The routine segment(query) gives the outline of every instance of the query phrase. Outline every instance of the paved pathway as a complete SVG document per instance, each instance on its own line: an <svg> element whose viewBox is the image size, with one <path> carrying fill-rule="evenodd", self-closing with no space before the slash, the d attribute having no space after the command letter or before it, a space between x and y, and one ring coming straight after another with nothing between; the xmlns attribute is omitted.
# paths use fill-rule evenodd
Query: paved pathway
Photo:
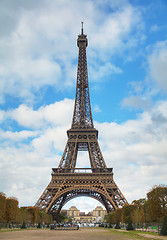
<svg viewBox="0 0 167 240"><path fill-rule="evenodd" d="M116 236L111 236L111 235L108 230L102 229L92 229L94 228L89 229L83 228L78 229L80 230L62 231L50 230L46 229L36 230L26 230L22 231L2 232L0 234L0 239L7 240L16 240L14 239L21 240L112 240L126 240L130 239L131 240L131 238L124 238L120 235Z"/></svg>
<svg viewBox="0 0 167 240"><path fill-rule="evenodd" d="M167 237L163 237L159 236L156 237L146 234L138 238L136 237L124 236L123 233L113 232L109 231L108 229L84 228L80 228L79 230L63 231L58 230L60 231L46 229L36 230L28 230L16 231L4 232L0 232L0 239L5 240L57 240L126 240L143 239L152 240L157 239L155 240L161 239L165 239L167 240Z"/></svg>

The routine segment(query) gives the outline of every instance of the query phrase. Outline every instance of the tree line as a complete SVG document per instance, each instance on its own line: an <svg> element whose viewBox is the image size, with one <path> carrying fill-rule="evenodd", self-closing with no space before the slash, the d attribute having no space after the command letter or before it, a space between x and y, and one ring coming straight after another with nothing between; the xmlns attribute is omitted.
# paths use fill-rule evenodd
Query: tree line
<svg viewBox="0 0 167 240"><path fill-rule="evenodd" d="M4 193L0 193L0 227L9 227L13 226L26 228L24 227L28 226L32 226L39 225L37 226L45 225L45 226L50 224L51 222L52 224L52 216L48 214L43 211L38 211L40 210L36 207L31 207L33 206L27 207L20 207L19 209L19 203L17 199L13 197L9 197L8 199Z"/></svg>
<svg viewBox="0 0 167 240"><path fill-rule="evenodd" d="M127 230L132 230L135 228L140 228L145 227L147 228L149 226L154 225L159 229L160 225L162 228L163 221L167 221L167 187L161 186L154 186L147 194L147 198L143 199L135 200L130 204L125 205L121 208L120 208L115 211L110 213L106 216L106 220L111 226L115 225L115 228L120 228L120 224L125 224Z"/></svg>
<svg viewBox="0 0 167 240"><path fill-rule="evenodd" d="M147 194L147 198L145 199L134 200L131 204L124 205L123 207L116 210L108 214L105 219L110 226L114 226L119 229L121 224L125 224L127 229L147 227L150 225L155 225L159 228L162 224L164 220L167 221L167 187L161 186L154 186ZM0 193L0 227L8 227L16 225L17 226L37 226L45 225L49 226L53 221L52 216L48 214L43 211L41 211L36 207L19 207L19 203L17 199L13 197L7 198L4 193ZM59 217L59 222L64 221L70 221L62 212ZM167 232L167 225L166 230Z"/></svg>

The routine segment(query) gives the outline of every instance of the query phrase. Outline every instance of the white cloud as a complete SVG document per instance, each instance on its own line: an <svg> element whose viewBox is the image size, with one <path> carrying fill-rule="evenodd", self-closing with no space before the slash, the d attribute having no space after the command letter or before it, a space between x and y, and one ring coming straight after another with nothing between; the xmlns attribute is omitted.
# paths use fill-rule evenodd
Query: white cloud
<svg viewBox="0 0 167 240"><path fill-rule="evenodd" d="M130 32L136 29L133 29L137 26L136 30L141 30L142 22L140 11L136 8L135 8L130 5L126 5L126 6L118 11L117 11L110 15L111 16L107 18L106 17L104 22L102 21L100 25L100 27L96 25L95 33L97 33L92 36L93 38L93 45L103 49L103 53L106 50L112 52L116 51L117 54L126 48L130 48L134 46L140 38L136 39L134 34L133 39Z"/></svg>
<svg viewBox="0 0 167 240"><path fill-rule="evenodd" d="M156 24L152 26L151 25L150 31L152 32L156 32L160 30L160 27Z"/></svg>
<svg viewBox="0 0 167 240"><path fill-rule="evenodd" d="M43 133L34 139L32 141L32 145L36 152L41 152L41 148L42 150L43 155L48 154L52 154L52 152L56 151L61 152L63 151L65 146L65 142L67 138L66 131L68 130L69 126L64 126L60 127L52 128L47 128Z"/></svg>
<svg viewBox="0 0 167 240"><path fill-rule="evenodd" d="M121 72L120 68L109 63L111 55L117 51L118 55L118 50L122 53L125 49L130 48L136 45L138 41L135 35L131 37L131 31L141 31L142 20L140 12L137 8L133 7L125 1L120 1L124 7L117 8L114 1L106 3L109 7L113 7L116 11L107 14L106 9L101 7L101 2L84 1L80 2L76 0L71 2L63 1L49 1L43 0L35 3L30 0L28 3L17 1L13 4L9 1L1 2L2 23L7 23L2 27L0 45L1 56L0 57L0 82L1 102L5 101L5 95L7 94L30 101L36 98L36 91L39 91L42 87L51 85L59 88L70 87L74 85L74 61L77 57L76 37L80 30L80 24L81 20L85 21L85 32L89 33L91 55L89 58L94 74L98 68L98 75L103 79L104 71L108 74L119 73ZM93 65L95 57L97 59L100 58L103 63L97 64L97 67ZM60 87L60 79L64 79L63 80ZM109 62L106 64L103 62Z"/></svg>
<svg viewBox="0 0 167 240"><path fill-rule="evenodd" d="M137 82L133 81L127 84L130 85L132 88L132 92L136 93L137 94L141 94L143 92L144 88L144 82L143 81L139 81Z"/></svg>
<svg viewBox="0 0 167 240"><path fill-rule="evenodd" d="M150 73L150 75L159 86L162 89L166 92L167 90L167 80L166 82L167 76L167 41L163 41L161 42L157 42L154 47L152 54L148 57L148 61Z"/></svg>
<svg viewBox="0 0 167 240"><path fill-rule="evenodd" d="M38 132L32 131L24 131L16 132L6 131L6 132L1 130L0 133L0 139L6 140L4 139L9 139L13 141L18 141L32 137L34 137L38 135Z"/></svg>
<svg viewBox="0 0 167 240"><path fill-rule="evenodd" d="M3 121L5 116L5 112L1 110L0 111L0 123Z"/></svg>
<svg viewBox="0 0 167 240"><path fill-rule="evenodd" d="M151 99L150 99L145 96L137 95L139 96L130 95L132 96L123 99L122 104L123 107L131 107L135 109L146 109L150 108L151 104L152 106L151 101Z"/></svg>
<svg viewBox="0 0 167 240"><path fill-rule="evenodd" d="M136 119L127 121L121 124L113 123L95 123L96 127L99 131L100 145L105 160L108 167L113 167L114 173L114 180L129 202L137 198L145 197L148 190L155 184L166 183L166 161L167 151L166 147L167 137L167 102L161 101L156 104L152 110L145 111ZM50 113L54 110L57 114L65 111L70 113L74 101L65 99L65 100L39 109L35 111L35 117L32 113L32 109L29 109L24 112L25 118L30 114L33 120L37 119L43 124L41 129L36 132L35 125L29 120L24 124L28 124L32 129L28 131L13 132L9 130L1 133L1 141L8 141L7 145L1 143L0 155L1 175L1 191L3 191L9 196L17 196L21 205L33 205L37 200L51 179L50 173L52 167L58 167L67 139L66 132L70 125L71 120L68 116L66 120L62 116L56 124L52 124L55 120ZM90 166L88 155L84 153L78 155L77 167L81 167ZM87 209L91 209L93 202L91 201L79 199L80 205L86 211L85 203L87 203ZM76 198L74 202L69 202L67 206L77 202ZM24 122L20 114L20 123ZM29 137L29 142L23 141ZM16 145L16 141L19 141L19 145ZM19 116L17 121L19 122Z"/></svg>
<svg viewBox="0 0 167 240"><path fill-rule="evenodd" d="M97 112L97 113L101 112L101 111L100 107L96 104L93 108L93 112Z"/></svg>
<svg viewBox="0 0 167 240"><path fill-rule="evenodd" d="M106 76L114 74L121 74L122 72L122 70L118 67L117 67L110 63L105 63L104 65L94 64L90 67L90 75L92 80L97 81L104 81L104 78L106 78Z"/></svg>
<svg viewBox="0 0 167 240"><path fill-rule="evenodd" d="M143 113L138 119L133 120L129 120L122 124L110 123L96 124L98 129L100 130L100 142L107 165L114 168L114 179L129 201L139 198L144 197L148 190L155 184L166 184L167 179L165 169L167 164L166 161L167 151L165 146L167 141L167 102L158 102L153 109ZM155 118L157 114L159 118Z"/></svg>
<svg viewBox="0 0 167 240"><path fill-rule="evenodd" d="M130 97L125 97L122 101L122 106L125 107L129 107L135 109L139 109L146 110L151 109L154 103L154 97L158 95L162 89L163 93L167 92L167 80L166 82L167 76L167 41L162 41L155 44L154 44L152 48L152 52L147 58L148 67L147 70L148 74L143 82L139 81L133 81L128 83L128 85L130 85L132 89L129 93ZM149 50L152 47L148 47Z"/></svg>
<svg viewBox="0 0 167 240"><path fill-rule="evenodd" d="M62 101L56 102L56 103L45 106L40 107L38 110L33 110L33 108L26 105L20 105L17 109L11 110L4 114L2 111L2 120L5 119L9 118L16 121L19 125L30 128L37 129L41 129L41 128L46 126L49 124L56 126L57 125L62 125L67 124L72 120L72 116L73 108L74 101L70 99L65 99Z"/></svg>

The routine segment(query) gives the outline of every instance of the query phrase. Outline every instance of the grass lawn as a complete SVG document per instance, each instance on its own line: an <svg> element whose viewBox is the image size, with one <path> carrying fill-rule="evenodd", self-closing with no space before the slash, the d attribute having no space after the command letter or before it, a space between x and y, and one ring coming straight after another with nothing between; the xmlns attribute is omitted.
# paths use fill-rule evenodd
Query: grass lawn
<svg viewBox="0 0 167 240"><path fill-rule="evenodd" d="M113 233L118 234L122 234L122 236L126 236L133 237L137 239L151 239L151 240L153 239L162 240L166 239L167 240L167 236L161 236L157 233L154 233L142 231L129 230L129 231L121 229L112 229L111 227L110 232Z"/></svg>

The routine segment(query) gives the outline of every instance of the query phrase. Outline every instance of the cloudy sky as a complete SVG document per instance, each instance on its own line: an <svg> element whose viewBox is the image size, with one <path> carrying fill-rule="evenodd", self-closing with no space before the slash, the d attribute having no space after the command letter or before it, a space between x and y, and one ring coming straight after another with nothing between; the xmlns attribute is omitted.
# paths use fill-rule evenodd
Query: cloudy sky
<svg viewBox="0 0 167 240"><path fill-rule="evenodd" d="M0 0L0 6L0 191L17 198L21 206L27 206L34 205L48 184L51 178L51 167L58 167L67 139L66 131L70 128L74 104L78 51L76 42L81 26L81 21L84 21L84 31L88 37L89 44L87 50L88 67L91 103L95 127L99 130L99 141L104 158L108 167L113 167L114 173L114 180L130 203L135 199L144 198L154 184L167 184L167 17L167 0L87 0L83 1L75 0ZM65 209L75 204L80 210L85 211L93 210L99 203L88 198L77 198L65 205ZM77 167L89 167L88 153L79 152Z"/></svg>

